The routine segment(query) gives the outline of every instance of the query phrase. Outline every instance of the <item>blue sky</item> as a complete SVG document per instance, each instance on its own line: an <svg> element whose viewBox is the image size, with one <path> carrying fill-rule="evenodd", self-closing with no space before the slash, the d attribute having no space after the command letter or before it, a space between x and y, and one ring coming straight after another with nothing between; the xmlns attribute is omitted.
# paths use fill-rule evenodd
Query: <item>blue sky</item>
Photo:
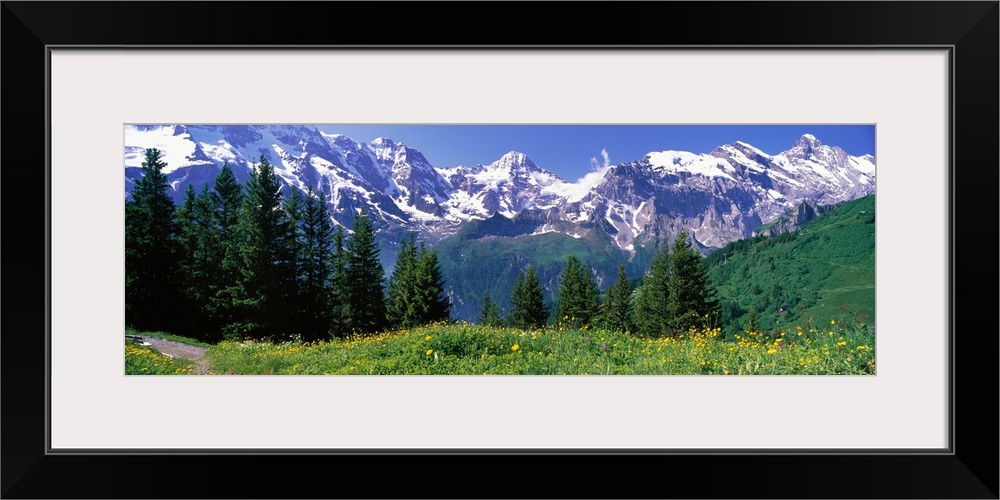
<svg viewBox="0 0 1000 500"><path fill-rule="evenodd" d="M869 125L322 125L316 125L322 132L343 134L365 143L379 137L387 137L422 152L433 165L438 167L469 166L479 163L488 164L511 150L523 152L538 165L553 172L567 180L573 181L592 170L595 162L601 165L605 164L604 151L611 164L637 160L650 151L677 150L706 153L721 145L741 141L751 144L769 154L776 154L788 149L803 134L810 133L827 145L838 146L853 155L875 154L875 125Z"/></svg>

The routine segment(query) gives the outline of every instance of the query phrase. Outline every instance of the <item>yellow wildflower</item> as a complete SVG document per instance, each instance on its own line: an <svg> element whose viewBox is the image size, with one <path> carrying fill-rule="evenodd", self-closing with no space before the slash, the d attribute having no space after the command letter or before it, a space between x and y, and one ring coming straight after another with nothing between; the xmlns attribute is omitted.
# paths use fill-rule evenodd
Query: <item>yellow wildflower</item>
<svg viewBox="0 0 1000 500"><path fill-rule="evenodd" d="M425 338L426 341L428 341L432 340L432 336L431 335L427 335Z"/></svg>
<svg viewBox="0 0 1000 500"><path fill-rule="evenodd" d="M519 346L518 344L514 344L511 348L512 351L515 351L519 350Z"/></svg>
<svg viewBox="0 0 1000 500"><path fill-rule="evenodd" d="M432 354L433 353L433 349L429 349L426 351L426 355L428 355L428 356Z"/></svg>

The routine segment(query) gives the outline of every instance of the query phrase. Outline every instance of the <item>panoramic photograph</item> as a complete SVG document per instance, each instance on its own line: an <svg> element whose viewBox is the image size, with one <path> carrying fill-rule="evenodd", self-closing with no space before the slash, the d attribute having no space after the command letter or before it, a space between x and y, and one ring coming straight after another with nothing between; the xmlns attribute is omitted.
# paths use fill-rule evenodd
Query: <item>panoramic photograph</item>
<svg viewBox="0 0 1000 500"><path fill-rule="evenodd" d="M124 374L140 375L874 375L876 343L875 271L875 125L524 125L192 124L131 124L124 127L125 301Z"/></svg>

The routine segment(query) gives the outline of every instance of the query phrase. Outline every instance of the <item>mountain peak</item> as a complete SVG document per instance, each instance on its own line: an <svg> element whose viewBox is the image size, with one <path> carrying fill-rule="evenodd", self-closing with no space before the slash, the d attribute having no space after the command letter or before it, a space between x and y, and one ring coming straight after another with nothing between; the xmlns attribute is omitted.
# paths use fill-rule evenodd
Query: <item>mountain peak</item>
<svg viewBox="0 0 1000 500"><path fill-rule="evenodd" d="M807 158L819 152L825 145L813 135L806 133L799 138L786 153L803 158Z"/></svg>
<svg viewBox="0 0 1000 500"><path fill-rule="evenodd" d="M511 150L503 155L499 160L507 161L511 161L519 163L523 163L528 158L525 154L517 151Z"/></svg>
<svg viewBox="0 0 1000 500"><path fill-rule="evenodd" d="M393 140L386 137L378 137L370 142L371 145L378 148L393 148L397 145Z"/></svg>
<svg viewBox="0 0 1000 500"><path fill-rule="evenodd" d="M538 167L523 153L515 151L509 151L490 166L511 169L517 169L534 170Z"/></svg>
<svg viewBox="0 0 1000 500"><path fill-rule="evenodd" d="M794 145L795 146L803 147L805 146L812 147L816 147L824 145L820 140L813 135L808 133L802 135Z"/></svg>

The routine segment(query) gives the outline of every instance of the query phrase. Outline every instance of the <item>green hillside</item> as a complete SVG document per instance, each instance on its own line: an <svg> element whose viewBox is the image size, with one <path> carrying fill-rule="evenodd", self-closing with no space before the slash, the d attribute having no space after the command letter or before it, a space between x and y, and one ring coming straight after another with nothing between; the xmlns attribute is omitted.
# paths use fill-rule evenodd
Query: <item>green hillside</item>
<svg viewBox="0 0 1000 500"><path fill-rule="evenodd" d="M477 320L485 287L493 300L498 301L505 314L510 305L509 299L518 274L530 264L535 266L545 290L546 301L551 304L559 275L562 271L568 255L574 254L595 273L602 290L614 280L618 264L628 258L609 241L600 241L607 236L598 231L592 231L586 237L577 238L557 233L503 237L492 236L476 239L457 237L448 238L436 245L447 287L454 291L452 317L473 321ZM641 262L633 262L630 275L642 275Z"/></svg>
<svg viewBox="0 0 1000 500"><path fill-rule="evenodd" d="M756 322L759 329L767 331L807 325L811 317L817 322L842 321L864 318L870 328L875 325L875 199L872 195L843 204L804 224L800 230L768 238L763 236L737 241L715 251L707 257L705 263L722 305L724 329L731 334L741 330L750 318L751 311L756 311Z"/></svg>

